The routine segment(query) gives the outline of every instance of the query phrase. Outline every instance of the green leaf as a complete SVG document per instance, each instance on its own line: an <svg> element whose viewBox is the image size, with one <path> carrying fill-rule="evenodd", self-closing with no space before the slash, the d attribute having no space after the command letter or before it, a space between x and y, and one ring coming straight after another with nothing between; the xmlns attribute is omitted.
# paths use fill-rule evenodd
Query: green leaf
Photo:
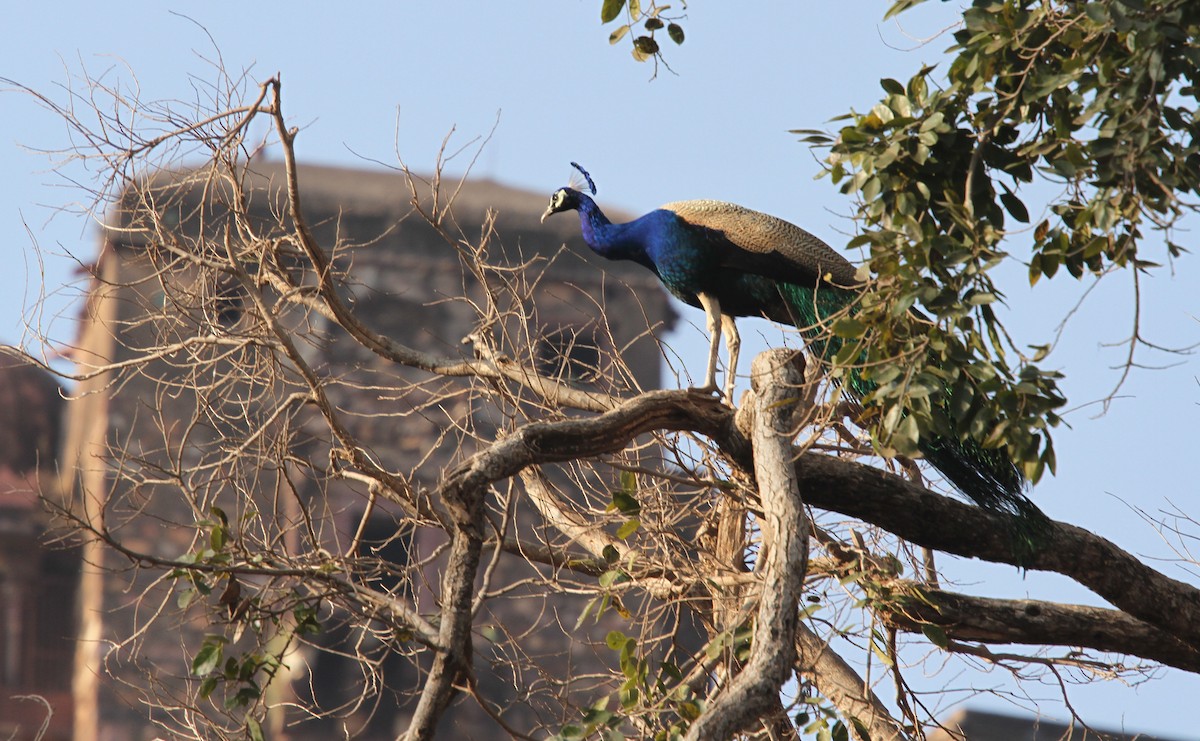
<svg viewBox="0 0 1200 741"><path fill-rule="evenodd" d="M582 718L585 723L591 728L606 724L614 717L614 713L611 711L600 709L589 708L584 711ZM602 698L606 701L609 698Z"/></svg>
<svg viewBox="0 0 1200 741"><path fill-rule="evenodd" d="M622 707L629 708L638 704L640 692L636 686L623 687L620 691L619 694Z"/></svg>
<svg viewBox="0 0 1200 741"><path fill-rule="evenodd" d="M581 612L574 626L574 630L578 631L586 621L589 615L595 610L597 615L604 610L602 603L608 597L596 597L589 601Z"/></svg>
<svg viewBox="0 0 1200 741"><path fill-rule="evenodd" d="M850 339L856 339L861 337L865 334L867 327L862 321L848 317L839 319L835 322L832 328L833 334L839 337Z"/></svg>
<svg viewBox="0 0 1200 741"><path fill-rule="evenodd" d="M223 652L222 645L218 642L207 642L201 649L193 660L192 665L192 673L196 676L206 676L212 672L221 661Z"/></svg>
<svg viewBox="0 0 1200 741"><path fill-rule="evenodd" d="M620 474L620 490L631 495L637 493L637 474L633 471L627 471L623 470Z"/></svg>
<svg viewBox="0 0 1200 741"><path fill-rule="evenodd" d="M892 658L885 654L875 641L871 641L871 650L878 660L880 660L883 665L890 668L894 665Z"/></svg>
<svg viewBox="0 0 1200 741"><path fill-rule="evenodd" d="M244 686L234 695L226 699L224 705L227 710L248 706L260 698L261 693L255 686Z"/></svg>
<svg viewBox="0 0 1200 741"><path fill-rule="evenodd" d="M563 739L582 739L585 735L584 729L582 727L572 724L564 725L557 736Z"/></svg>
<svg viewBox="0 0 1200 741"><path fill-rule="evenodd" d="M923 120L919 128L919 132L923 133L937 129L944 123L944 114L939 111L935 111Z"/></svg>
<svg viewBox="0 0 1200 741"><path fill-rule="evenodd" d="M849 720L854 727L856 733L861 740L862 741L872 741L869 729L864 721L854 716L850 716Z"/></svg>
<svg viewBox="0 0 1200 741"><path fill-rule="evenodd" d="M921 4L925 0L898 0L889 8L884 17L884 21L914 6Z"/></svg>
<svg viewBox="0 0 1200 741"><path fill-rule="evenodd" d="M198 694L201 699L205 699L209 698L218 685L220 677L216 675L212 675L203 680L198 690Z"/></svg>
<svg viewBox="0 0 1200 741"><path fill-rule="evenodd" d="M881 183L878 177L870 177L864 184L861 189L863 200L867 202L874 201L879 194L881 189Z"/></svg>
<svg viewBox="0 0 1200 741"><path fill-rule="evenodd" d="M795 134L801 136L800 141L806 143L817 145L827 145L835 141L828 133L820 130L802 129L789 130L789 133Z"/></svg>
<svg viewBox="0 0 1200 741"><path fill-rule="evenodd" d="M859 343L855 342L846 342L838 351L834 357L833 364L838 367L837 369L854 364L859 358L861 354L861 348Z"/></svg>
<svg viewBox="0 0 1200 741"><path fill-rule="evenodd" d="M943 649L947 649L949 645L949 640L944 630L938 626L930 624L926 624L922 626L922 631L925 636L932 643L938 647Z"/></svg>
<svg viewBox="0 0 1200 741"><path fill-rule="evenodd" d="M251 717L247 717L246 720L247 731L251 741L264 741L264 736L261 726L258 721Z"/></svg>
<svg viewBox="0 0 1200 741"><path fill-rule="evenodd" d="M616 569L612 569L601 574L598 581L602 587L609 588L616 584L625 582L629 580L628 576L622 571Z"/></svg>
<svg viewBox="0 0 1200 741"><path fill-rule="evenodd" d="M685 39L685 35L681 26L675 23L670 23L667 28L668 35L671 40L678 45L681 45Z"/></svg>
<svg viewBox="0 0 1200 741"><path fill-rule="evenodd" d="M1005 192L1000 195L1000 199L1005 208L1013 218L1022 223L1029 223L1030 216L1026 207L1020 199L1010 192Z"/></svg>
<svg viewBox="0 0 1200 741"><path fill-rule="evenodd" d="M645 61L659 52L659 46L653 38L648 36L640 36L634 39L634 44L633 55L637 61Z"/></svg>
<svg viewBox="0 0 1200 741"><path fill-rule="evenodd" d="M675 681L682 681L684 677L682 672L677 665L668 661L666 661L661 664L660 669L662 674Z"/></svg>
<svg viewBox="0 0 1200 741"><path fill-rule="evenodd" d="M641 510L640 502L632 494L625 490L613 491L613 498L612 502L607 509L610 511L616 510L628 516L635 516L639 514Z"/></svg>
<svg viewBox="0 0 1200 741"><path fill-rule="evenodd" d="M604 0L601 11L601 19L602 23L608 23L614 20L620 13L625 6L625 0Z"/></svg>
<svg viewBox="0 0 1200 741"><path fill-rule="evenodd" d="M687 700L679 703L676 709L684 720L693 721L700 717L703 711L699 703L694 700Z"/></svg>
<svg viewBox="0 0 1200 741"><path fill-rule="evenodd" d="M632 471L626 470L622 470L619 476L619 480L622 491L631 494L636 493L638 485L637 475Z"/></svg>
<svg viewBox="0 0 1200 741"><path fill-rule="evenodd" d="M1097 24L1102 25L1107 24L1109 20L1108 12L1102 4L1097 2L1094 2L1085 4L1084 11L1089 20Z"/></svg>
<svg viewBox="0 0 1200 741"><path fill-rule="evenodd" d="M640 527L640 520L637 518L631 518L621 525L616 532L616 537L623 540L628 538L636 532Z"/></svg>
<svg viewBox="0 0 1200 741"><path fill-rule="evenodd" d="M731 637L728 631L717 634L707 645L705 651L707 658L711 660L720 657L724 650L727 643Z"/></svg>
<svg viewBox="0 0 1200 741"><path fill-rule="evenodd" d="M211 548L215 551L219 551L223 549L227 539L227 531L225 527L218 526L213 528L210 534L210 542Z"/></svg>
<svg viewBox="0 0 1200 741"><path fill-rule="evenodd" d="M888 443L902 454L911 456L916 454L918 450L919 429L915 416L909 414L902 419Z"/></svg>
<svg viewBox="0 0 1200 741"><path fill-rule="evenodd" d="M194 600L198 595L198 591L190 587L181 591L177 599L177 604L179 608L187 608Z"/></svg>

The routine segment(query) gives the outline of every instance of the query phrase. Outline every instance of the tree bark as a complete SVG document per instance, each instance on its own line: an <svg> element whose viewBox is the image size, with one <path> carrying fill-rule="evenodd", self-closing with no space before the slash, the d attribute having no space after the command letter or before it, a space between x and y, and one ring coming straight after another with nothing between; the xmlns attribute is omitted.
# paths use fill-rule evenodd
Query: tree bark
<svg viewBox="0 0 1200 741"><path fill-rule="evenodd" d="M758 556L764 560L763 579L752 645L744 667L690 727L686 738L693 741L729 738L771 716L778 704L782 687L792 674L796 656L795 634L799 623L798 606L803 588L808 556L808 521L797 485L791 443L799 420L811 411L810 393L804 389L804 357L795 351L775 350L757 355L751 369L754 396L748 400L753 408L754 473L762 509L760 524L763 547Z"/></svg>
<svg viewBox="0 0 1200 741"><path fill-rule="evenodd" d="M1141 657L1187 671L1200 672L1200 651L1170 635L1123 612L1099 607L1032 600L995 599L953 593L905 581L902 590L912 595L878 602L885 625L909 632L922 632L928 626L936 626L955 639L992 643L1012 643L1080 647Z"/></svg>

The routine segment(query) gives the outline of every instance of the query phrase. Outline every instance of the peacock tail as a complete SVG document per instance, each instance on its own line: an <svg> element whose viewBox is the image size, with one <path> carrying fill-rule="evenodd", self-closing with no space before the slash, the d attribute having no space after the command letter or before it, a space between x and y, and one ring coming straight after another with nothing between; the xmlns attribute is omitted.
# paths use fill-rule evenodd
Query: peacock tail
<svg viewBox="0 0 1200 741"><path fill-rule="evenodd" d="M918 446L926 460L936 468L966 496L982 507L1027 519L1044 517L1040 511L1024 494L1025 480L1004 449L985 448L976 440L926 434L919 439ZM773 284L792 317L791 322L803 336L810 356L826 367L831 367L847 341L830 331L832 322L841 315L853 313L856 294L852 291L828 285L812 287L777 282ZM861 401L877 387L865 374L860 363L859 367L847 368L841 385L857 401ZM948 415L949 399L947 394L940 399L940 411Z"/></svg>

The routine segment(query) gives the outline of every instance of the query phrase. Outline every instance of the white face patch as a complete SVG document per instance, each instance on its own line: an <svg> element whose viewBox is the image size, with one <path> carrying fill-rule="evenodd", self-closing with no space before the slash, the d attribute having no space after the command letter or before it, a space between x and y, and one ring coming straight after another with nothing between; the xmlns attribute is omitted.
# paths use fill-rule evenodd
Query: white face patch
<svg viewBox="0 0 1200 741"><path fill-rule="evenodd" d="M556 209L561 207L566 197L566 193L565 189L560 189L555 191L551 198L551 206Z"/></svg>

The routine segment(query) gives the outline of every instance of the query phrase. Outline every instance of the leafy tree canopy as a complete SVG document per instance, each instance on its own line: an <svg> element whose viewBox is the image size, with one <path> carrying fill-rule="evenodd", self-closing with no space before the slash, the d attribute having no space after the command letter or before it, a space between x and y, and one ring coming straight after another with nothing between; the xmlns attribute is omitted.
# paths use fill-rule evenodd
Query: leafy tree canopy
<svg viewBox="0 0 1200 741"><path fill-rule="evenodd" d="M1189 197L1200 192L1196 81L1200 55L1200 5L1186 0L1101 0L1097 2L1044 2L1040 0L977 0L964 13L945 62L923 67L906 81L881 79L884 96L867 111L844 114L838 131L797 130L806 142L828 150L825 161L830 180L853 199L858 233L847 246L866 248L875 288L863 300L861 313L833 328L844 337L863 341L848 344L842 362L878 363L874 401L881 409L882 440L902 452L912 452L918 434L955 432L1006 446L1034 481L1056 464L1049 430L1060 422L1056 412L1066 401L1056 385L1061 375L1041 366L1050 347L1021 345L1007 333L994 305L1005 298L993 274L1008 259L1027 261L1030 283L1066 275L1076 279L1124 272L1134 279L1185 252L1174 236L1180 219L1197 208ZM934 324L922 332L905 331L908 308L918 304ZM928 400L949 387L957 404L945 411ZM886 13L891 19L924 0L898 0ZM1143 339L1136 330L1130 339L1129 364Z"/></svg>

